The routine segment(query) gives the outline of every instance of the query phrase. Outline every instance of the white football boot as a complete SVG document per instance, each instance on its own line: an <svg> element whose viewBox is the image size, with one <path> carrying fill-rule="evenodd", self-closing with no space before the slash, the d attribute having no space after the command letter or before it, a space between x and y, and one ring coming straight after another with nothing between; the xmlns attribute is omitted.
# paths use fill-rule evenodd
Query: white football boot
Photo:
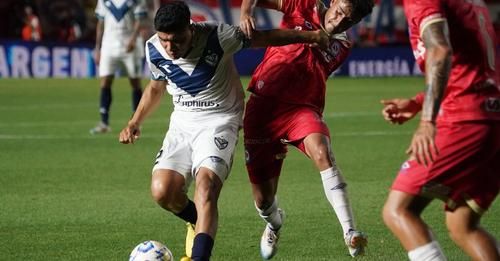
<svg viewBox="0 0 500 261"><path fill-rule="evenodd" d="M368 241L367 240L367 236L362 232L354 230L350 230L345 236L345 244L347 245L350 255L353 257L359 256L364 254Z"/></svg>
<svg viewBox="0 0 500 261"><path fill-rule="evenodd" d="M100 123L89 131L92 135L98 134L102 134L106 133L111 132L111 128L106 124L102 122L100 122Z"/></svg>
<svg viewBox="0 0 500 261"><path fill-rule="evenodd" d="M278 243L280 235L280 230L281 228L275 231L267 224L261 238L260 246L260 250L261 256L264 260L268 260L272 258L277 252L278 248ZM283 210L279 208L278 207L278 212L281 218L282 225L285 218L285 214Z"/></svg>

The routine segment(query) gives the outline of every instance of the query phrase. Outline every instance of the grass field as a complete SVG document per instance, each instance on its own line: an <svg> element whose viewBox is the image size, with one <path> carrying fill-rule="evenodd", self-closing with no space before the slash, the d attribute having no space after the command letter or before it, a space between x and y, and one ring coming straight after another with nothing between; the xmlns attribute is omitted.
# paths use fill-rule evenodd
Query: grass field
<svg viewBox="0 0 500 261"><path fill-rule="evenodd" d="M153 239L166 243L178 261L183 253L185 230L183 222L158 207L152 200L149 193L150 170L165 133L171 109L170 96L165 98L159 110L149 118L143 126L143 137L134 145L120 145L116 136L131 114L129 85L123 78L115 82L111 118L112 134L91 137L88 130L98 122L98 80L22 80L0 79L0 238L1 260L128 260L128 255L135 245L144 240ZM406 126L393 126L385 123L379 114L381 107L379 99L397 96L410 96L422 88L423 79L417 78L351 79L340 78L329 81L325 118L332 132L334 152L348 182L350 195L359 228L369 235L369 246L364 260L406 260L406 254L398 242L383 225L380 214L389 187L405 156L404 152L415 126L413 122ZM292 148L285 163L278 193L282 207L287 211L287 219L283 229L279 252L274 260L350 260L343 242L340 226L324 195L319 175L309 160ZM240 139L232 172L223 189L219 203L220 223L212 260L260 260L258 245L264 224L256 214L244 165L242 144ZM449 260L469 260L446 235L441 202L434 202L423 215L433 228ZM498 239L500 235L500 204L497 200L482 222Z"/></svg>

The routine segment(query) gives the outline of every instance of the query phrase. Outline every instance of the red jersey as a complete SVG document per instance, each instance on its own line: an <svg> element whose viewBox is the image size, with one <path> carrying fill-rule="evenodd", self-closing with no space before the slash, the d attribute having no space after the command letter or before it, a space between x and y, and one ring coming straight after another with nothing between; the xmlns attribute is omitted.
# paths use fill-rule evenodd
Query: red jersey
<svg viewBox="0 0 500 261"><path fill-rule="evenodd" d="M438 116L438 121L446 121L450 122L489 119L500 120L500 89L498 85L498 77L495 71L495 34L487 8L482 0L404 0L404 9L409 24L410 40L416 60L422 70L425 71L425 49L421 35L426 26L437 21L447 21L449 29L449 36L453 51L451 71Z"/></svg>
<svg viewBox="0 0 500 261"><path fill-rule="evenodd" d="M311 47L307 44L294 44L278 47L268 47L262 62L255 70L248 88L251 92L263 97L272 97L281 102L311 106L321 113L325 103L326 80L333 71L338 68L347 57L350 51L351 45L345 34L337 34L330 42L329 51L323 51L315 47ZM284 14L280 27L285 29L308 30L317 30L321 28L322 24L317 0L282 0L282 5L280 9Z"/></svg>

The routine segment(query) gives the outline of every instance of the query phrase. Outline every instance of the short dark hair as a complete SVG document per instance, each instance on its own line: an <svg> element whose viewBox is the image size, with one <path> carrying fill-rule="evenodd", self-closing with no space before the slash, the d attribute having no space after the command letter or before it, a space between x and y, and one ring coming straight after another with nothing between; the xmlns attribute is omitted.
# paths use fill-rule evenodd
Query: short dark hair
<svg viewBox="0 0 500 261"><path fill-rule="evenodd" d="M351 0L353 11L353 18L356 23L358 22L366 16L370 14L371 14L372 10L374 6L374 1L372 0Z"/></svg>
<svg viewBox="0 0 500 261"><path fill-rule="evenodd" d="M156 13L154 20L154 26L156 31L163 32L176 32L185 29L190 23L190 16L191 16L189 8L184 1L170 1L160 7Z"/></svg>

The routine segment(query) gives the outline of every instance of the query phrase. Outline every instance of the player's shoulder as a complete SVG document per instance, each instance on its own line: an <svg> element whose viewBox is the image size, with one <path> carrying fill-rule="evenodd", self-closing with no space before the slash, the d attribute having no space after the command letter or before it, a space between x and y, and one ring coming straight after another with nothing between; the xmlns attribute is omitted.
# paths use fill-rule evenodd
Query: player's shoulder
<svg viewBox="0 0 500 261"><path fill-rule="evenodd" d="M204 21L206 22L193 22L191 25L194 31L198 32L199 33L208 33L212 31L218 27L220 23L216 22L208 21Z"/></svg>
<svg viewBox="0 0 500 261"><path fill-rule="evenodd" d="M157 34L156 33L152 35L146 42L146 44L150 43L151 44L155 44L159 43L159 38Z"/></svg>
<svg viewBox="0 0 500 261"><path fill-rule="evenodd" d="M318 7L324 6L323 2L319 0L280 0L279 3L279 7L281 11L285 13L299 11L299 12L314 11Z"/></svg>

